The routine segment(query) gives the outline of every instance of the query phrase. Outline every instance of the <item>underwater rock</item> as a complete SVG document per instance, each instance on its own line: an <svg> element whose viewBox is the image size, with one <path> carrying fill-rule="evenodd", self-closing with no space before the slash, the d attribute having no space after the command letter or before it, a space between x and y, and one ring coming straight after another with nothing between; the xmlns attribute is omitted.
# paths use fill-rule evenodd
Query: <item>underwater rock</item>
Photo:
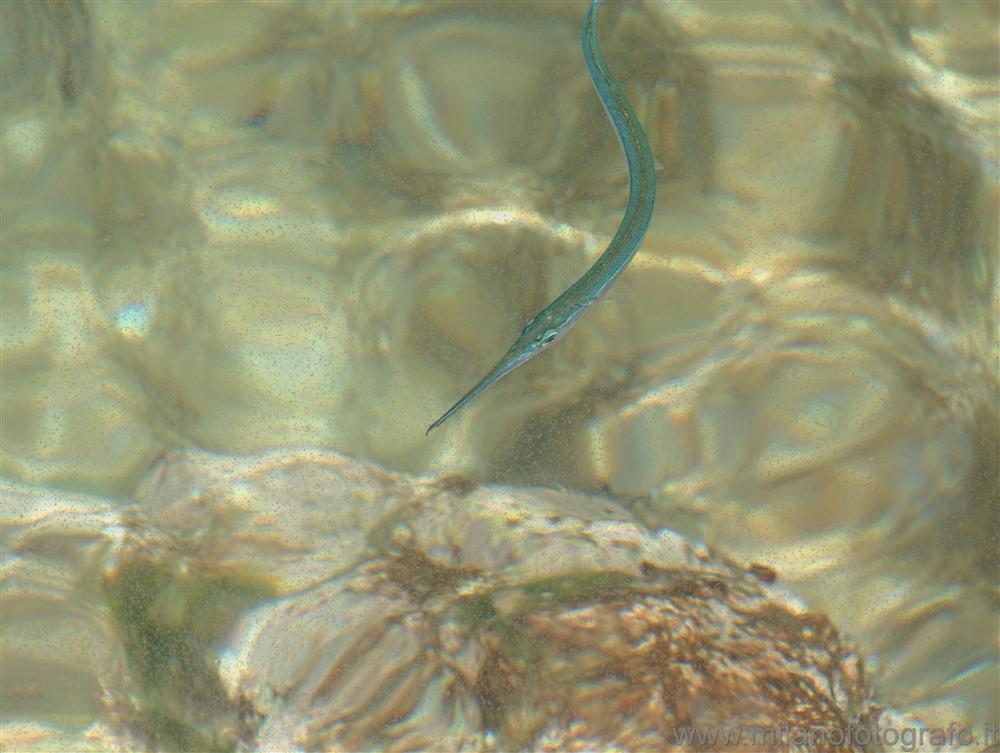
<svg viewBox="0 0 1000 753"><path fill-rule="evenodd" d="M25 750L65 749L436 750L730 749L750 746L751 736L769 748L788 748L782 737L821 727L835 733L903 723L873 703L862 660L826 616L811 612L783 589L767 566L742 567L670 530L650 530L609 500L565 491L474 484L460 477L411 477L334 453L303 449L231 457L196 451L171 452L152 470L130 506L7 487L4 498L21 512L6 515L4 577L5 668L23 679L49 677L46 704L22 697L30 685L5 683L5 738ZM63 642L50 640L69 613L87 627ZM812 743L812 750L851 750L833 738ZM71 709L56 690L68 687L80 701ZM31 607L31 631L20 627ZM62 608L40 612L54 598Z"/></svg>
<svg viewBox="0 0 1000 753"><path fill-rule="evenodd" d="M269 572L283 596L248 611L231 632L221 658L221 682L243 717L242 747L255 750L523 750L613 747L623 750L659 750L678 744L686 729L749 726L767 728L863 725L877 720L861 661L825 616L812 613L773 583L770 573L738 566L668 530L650 531L607 500L568 492L471 484L460 478L407 478L333 453L280 451L236 459L192 452L168 456L139 496L141 507L169 539L204 558L259 575Z"/></svg>

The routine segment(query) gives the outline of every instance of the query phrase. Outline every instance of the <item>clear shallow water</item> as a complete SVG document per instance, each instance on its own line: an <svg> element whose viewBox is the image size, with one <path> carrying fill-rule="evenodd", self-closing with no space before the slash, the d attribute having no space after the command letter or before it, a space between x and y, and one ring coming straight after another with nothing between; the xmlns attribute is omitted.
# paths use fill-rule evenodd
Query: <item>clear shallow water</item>
<svg viewBox="0 0 1000 753"><path fill-rule="evenodd" d="M625 202L624 159L585 73L577 37L585 4L503 4L127 5L5 6L3 13L3 474L10 481L125 502L164 450L178 445L241 453L301 444L333 449L401 471L606 492L654 527L670 526L749 562L763 562L871 655L881 700L930 722L979 721L996 712L997 434L997 14L990 4L650 3L602 10L601 33L607 58L642 117L660 167L657 211L641 252L616 288L557 347L515 373L427 439L423 429L493 363L525 322L597 258L616 226Z"/></svg>

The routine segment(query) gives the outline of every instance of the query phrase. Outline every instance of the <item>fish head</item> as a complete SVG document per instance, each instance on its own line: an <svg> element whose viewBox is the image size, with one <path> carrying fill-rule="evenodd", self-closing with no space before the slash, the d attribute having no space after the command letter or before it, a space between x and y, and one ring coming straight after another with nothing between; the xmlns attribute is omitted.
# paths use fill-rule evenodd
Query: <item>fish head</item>
<svg viewBox="0 0 1000 753"><path fill-rule="evenodd" d="M572 321L568 321L563 317L559 317L547 309L541 312L526 324L508 352L508 356L519 365L553 344L569 327Z"/></svg>

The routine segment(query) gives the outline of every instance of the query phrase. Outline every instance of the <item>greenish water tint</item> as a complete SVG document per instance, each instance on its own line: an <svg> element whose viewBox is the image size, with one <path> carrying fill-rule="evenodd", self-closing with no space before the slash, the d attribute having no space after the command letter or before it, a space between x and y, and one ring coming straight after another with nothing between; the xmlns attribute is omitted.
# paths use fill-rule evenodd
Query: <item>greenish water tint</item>
<svg viewBox="0 0 1000 753"><path fill-rule="evenodd" d="M140 724L160 750L221 752L235 750L236 740L222 739L212 732L227 728L236 732L240 721L221 684L210 647L218 646L242 610L273 596L275 590L262 580L208 568L177 574L175 565L138 561L124 564L106 583L106 598L110 612L118 623L133 675L138 685L137 707L142 717ZM229 724L219 723L228 717Z"/></svg>
<svg viewBox="0 0 1000 753"><path fill-rule="evenodd" d="M1000 702L996 626L998 498L997 339L997 7L995 3L609 2L600 7L600 44L656 155L658 200L644 241L612 292L545 356L516 370L432 442L419 430L487 371L520 328L597 261L622 218L631 177L580 57L581 26L591 2L128 3L111 1L3 3L0 150L2 179L0 332L2 517L5 741L18 750L140 749L150 731L166 746L227 747L231 738L193 710L184 680L202 684L207 709L222 697L205 675L217 659L227 692L271 659L235 632L224 646L194 615L216 613L201 581L280 572L282 597L344 572L369 544L388 491L374 480L344 496L328 494L327 460L289 481L285 457L275 461L281 495L248 492L261 470L232 461L286 448L333 450L401 477L454 488L453 516L490 483L529 495L543 488L595 494L654 529L667 526L744 562L766 565L785 589L827 615L877 663L878 702L929 724L992 719ZM499 522L471 521L425 559L409 553L388 568L408 598L445 600L483 564L452 570L440 553L459 541L493 554ZM144 482L177 446L220 453L189 463L198 482L180 492ZM521 641L496 615L522 612L496 595L467 604L464 620ZM203 574L178 574L162 563L179 549ZM576 578L552 591L565 599L587 598ZM211 536L191 521L218 512ZM526 575L535 585L549 573L550 559ZM105 589L81 574L113 571ZM138 498L146 513L137 524L129 511ZM231 664L241 647L253 665Z"/></svg>

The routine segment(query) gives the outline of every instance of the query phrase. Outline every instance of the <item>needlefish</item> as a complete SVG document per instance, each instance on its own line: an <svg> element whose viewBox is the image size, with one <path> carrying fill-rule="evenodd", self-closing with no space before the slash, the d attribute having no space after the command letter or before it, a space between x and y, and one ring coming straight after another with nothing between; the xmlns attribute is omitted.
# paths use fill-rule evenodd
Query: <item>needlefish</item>
<svg viewBox="0 0 1000 753"><path fill-rule="evenodd" d="M573 325L583 312L607 290L631 261L645 234L653 211L656 185L655 166L648 141L635 113L618 83L610 72L600 49L596 25L600 0L592 0L580 32L583 54L592 82L623 147L629 170L629 198L622 222L607 248L591 267L563 293L528 322L507 352L485 376L427 429L428 434L504 376L551 345Z"/></svg>

